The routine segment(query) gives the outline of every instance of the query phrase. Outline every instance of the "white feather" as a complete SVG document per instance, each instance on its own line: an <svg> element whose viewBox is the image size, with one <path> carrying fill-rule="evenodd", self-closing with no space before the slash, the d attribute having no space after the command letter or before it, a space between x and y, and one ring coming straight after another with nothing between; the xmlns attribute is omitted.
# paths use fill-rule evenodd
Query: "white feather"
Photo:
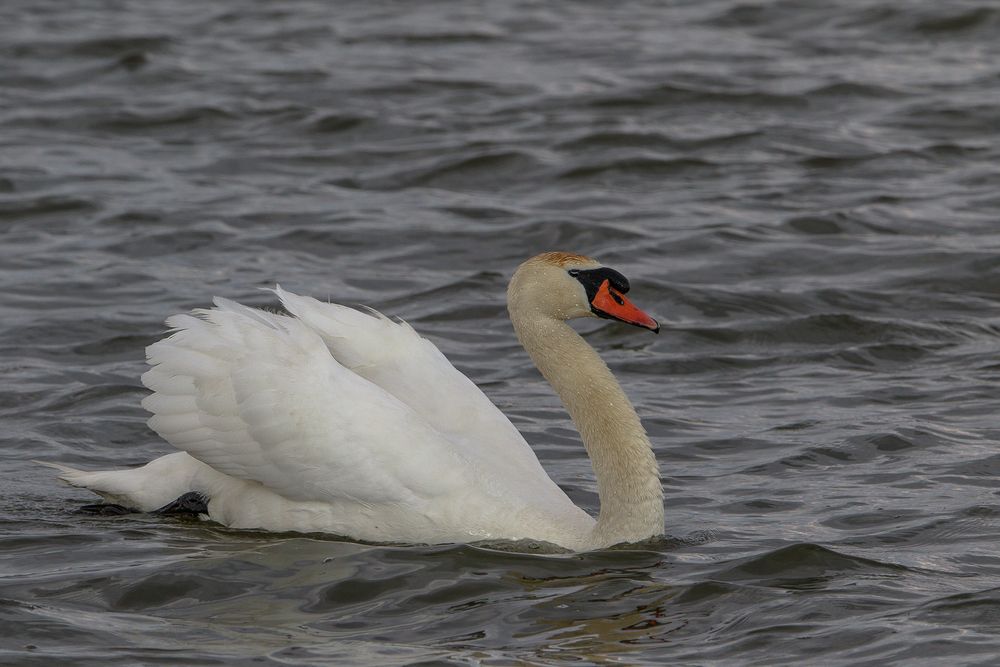
<svg viewBox="0 0 1000 667"><path fill-rule="evenodd" d="M294 294L277 287L275 291L292 317L252 309L225 299L215 299L216 308L168 318L174 333L147 348L150 369L141 379L154 393L142 402L152 414L148 425L183 453L168 455L136 470L88 473L60 467L67 483L88 488L113 501L147 511L161 506L190 490L208 495L210 517L236 527L333 532L366 540L454 541L551 535L553 541L589 530L594 521L574 505L547 476L529 446L501 412L429 342L404 323Z"/></svg>

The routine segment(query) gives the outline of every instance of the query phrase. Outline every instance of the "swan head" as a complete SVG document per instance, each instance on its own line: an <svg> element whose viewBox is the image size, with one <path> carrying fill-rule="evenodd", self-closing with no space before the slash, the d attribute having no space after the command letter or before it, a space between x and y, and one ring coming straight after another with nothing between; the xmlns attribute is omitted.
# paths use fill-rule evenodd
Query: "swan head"
<svg viewBox="0 0 1000 667"><path fill-rule="evenodd" d="M516 271L508 288L508 308L512 317L523 314L543 315L562 320L586 317L598 317L620 321L659 333L659 326L653 318L634 305L625 296L630 286L625 276L590 257L560 252L546 252L525 261Z"/></svg>

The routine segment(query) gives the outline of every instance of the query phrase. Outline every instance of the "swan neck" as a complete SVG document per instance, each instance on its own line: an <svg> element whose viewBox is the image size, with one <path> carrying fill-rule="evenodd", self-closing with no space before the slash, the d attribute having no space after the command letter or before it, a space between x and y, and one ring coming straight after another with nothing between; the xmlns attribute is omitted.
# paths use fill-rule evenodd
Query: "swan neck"
<svg viewBox="0 0 1000 667"><path fill-rule="evenodd" d="M519 339L541 373L558 394L578 429L594 470L600 501L600 512L590 542L594 548L625 542L634 542L663 534L663 495L658 466L646 433L631 403L610 370L594 349L564 321L540 314L524 315L511 307L511 317Z"/></svg>

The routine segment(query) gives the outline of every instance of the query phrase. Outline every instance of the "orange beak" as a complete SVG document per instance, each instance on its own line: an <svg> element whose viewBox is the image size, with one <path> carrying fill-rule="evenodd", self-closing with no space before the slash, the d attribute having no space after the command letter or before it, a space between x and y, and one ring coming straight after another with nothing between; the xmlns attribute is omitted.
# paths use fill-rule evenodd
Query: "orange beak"
<svg viewBox="0 0 1000 667"><path fill-rule="evenodd" d="M600 316L618 320L633 325L649 329L655 333L659 333L659 326L656 320L631 303L625 296L610 286L610 281L606 279L600 286L591 302L592 310Z"/></svg>

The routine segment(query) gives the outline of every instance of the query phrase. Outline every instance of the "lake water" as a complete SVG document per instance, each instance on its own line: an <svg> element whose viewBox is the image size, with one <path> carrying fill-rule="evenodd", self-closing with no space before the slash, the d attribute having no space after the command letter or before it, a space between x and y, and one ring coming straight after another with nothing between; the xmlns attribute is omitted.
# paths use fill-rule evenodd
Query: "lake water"
<svg viewBox="0 0 1000 667"><path fill-rule="evenodd" d="M425 2L6 0L0 6L0 432L0 663L7 665L559 665L996 665L1000 649L1000 4L985 1L779 0L640 2ZM143 423L144 347L162 335L167 315L207 305L214 294L273 308L270 284L403 317L434 342L510 416L569 495L592 513L598 504L590 467L570 421L514 339L503 302L506 280L520 261L545 249L592 254L631 278L634 300L664 324L660 335L597 320L578 327L615 370L647 426L663 471L668 538L652 544L576 555L507 552L502 545L376 546L324 536L236 532L210 523L136 515L97 518L74 513L93 496L60 484L31 458L93 468L135 465L170 451Z"/></svg>

